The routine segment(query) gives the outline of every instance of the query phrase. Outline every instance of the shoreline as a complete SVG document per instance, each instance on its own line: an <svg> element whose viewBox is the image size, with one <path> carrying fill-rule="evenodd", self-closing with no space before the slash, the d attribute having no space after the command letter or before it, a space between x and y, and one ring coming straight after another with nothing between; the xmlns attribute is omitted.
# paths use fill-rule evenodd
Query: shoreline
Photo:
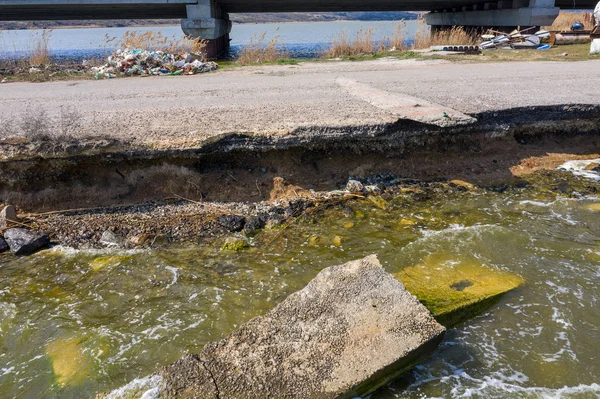
<svg viewBox="0 0 600 399"><path fill-rule="evenodd" d="M577 63L511 63L512 76L475 82L472 77L482 66L427 59L399 60L386 58L374 61L313 63L238 68L194 77L53 82L37 84L17 83L4 86L3 105L11 119L4 119L6 137L0 141L0 197L3 203L18 205L22 214L31 214L33 226L50 234L55 241L75 245L97 245L103 232L118 226L126 226L125 240L144 235L170 236L173 241L224 233L209 219L220 214L237 214L249 218L278 207L278 215L288 217L294 214L288 204L270 202L300 197L313 202L344 188L349 179L357 179L365 185L381 185L380 190L412 181L442 185L456 179L487 189L517 186L524 177L536 171L553 169L567 159L600 158L600 102L588 81L599 73L596 60ZM487 63L488 76L499 76L508 64ZM530 86L530 96L517 95L525 84ZM432 116L423 119L415 107ZM36 108L14 107L25 103ZM435 76L437 85L426 84ZM550 79L552 86L542 84ZM142 93L131 99L131 93Z"/></svg>

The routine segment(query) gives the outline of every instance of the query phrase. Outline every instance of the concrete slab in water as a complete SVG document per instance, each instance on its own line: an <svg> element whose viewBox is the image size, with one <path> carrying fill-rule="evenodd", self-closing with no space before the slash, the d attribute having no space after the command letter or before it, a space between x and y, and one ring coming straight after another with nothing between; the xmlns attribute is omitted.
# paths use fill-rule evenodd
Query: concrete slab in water
<svg viewBox="0 0 600 399"><path fill-rule="evenodd" d="M370 393L428 357L442 340L445 330L431 315L428 310L409 293L400 282L382 268L374 255L364 259L325 269L314 278L305 288L291 295L266 315L253 319L221 341L207 344L199 355L190 355L162 369L162 397L193 398L257 398L300 398L305 399L352 398Z"/></svg>
<svg viewBox="0 0 600 399"><path fill-rule="evenodd" d="M406 268L395 275L406 287L413 294L427 307L438 321L448 327L464 321L481 311L487 308L506 293L518 287L524 283L523 279L511 273L490 268L472 260L456 259L443 254L437 254L427 257L423 263Z"/></svg>

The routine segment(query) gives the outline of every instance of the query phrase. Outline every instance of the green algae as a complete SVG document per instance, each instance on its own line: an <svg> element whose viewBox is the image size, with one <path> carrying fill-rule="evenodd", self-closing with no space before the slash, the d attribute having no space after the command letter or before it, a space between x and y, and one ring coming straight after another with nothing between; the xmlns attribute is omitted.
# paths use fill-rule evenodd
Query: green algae
<svg viewBox="0 0 600 399"><path fill-rule="evenodd" d="M394 275L406 286L407 290L417 297L431 312L438 322L446 326L451 326L462 322L489 307L504 294L520 286L525 282L522 278L514 274L490 268L470 259L454 259L443 254L436 254L426 258L423 263L403 269Z"/></svg>
<svg viewBox="0 0 600 399"><path fill-rule="evenodd" d="M227 251L238 252L249 249L251 247L247 240L237 237L229 237L223 244L221 248L223 251Z"/></svg>
<svg viewBox="0 0 600 399"><path fill-rule="evenodd" d="M110 255L108 256L104 256L93 259L90 263L90 268L95 272L108 268L118 266L123 262L131 259L133 256L125 255Z"/></svg>
<svg viewBox="0 0 600 399"><path fill-rule="evenodd" d="M50 358L57 383L61 386L68 385L76 385L82 383L88 375L91 365L91 361L83 354L83 339L78 337L71 337L69 338L61 338L52 342L46 346L46 355Z"/></svg>

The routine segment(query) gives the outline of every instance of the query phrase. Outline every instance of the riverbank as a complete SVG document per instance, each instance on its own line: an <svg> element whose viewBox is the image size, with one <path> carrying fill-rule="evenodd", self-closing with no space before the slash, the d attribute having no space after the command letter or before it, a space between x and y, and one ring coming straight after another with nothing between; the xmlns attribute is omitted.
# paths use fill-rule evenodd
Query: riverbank
<svg viewBox="0 0 600 399"><path fill-rule="evenodd" d="M349 178L362 180L365 185L382 183L381 190L407 180L444 183L458 178L487 190L521 184L519 179L541 169L553 169L568 159L599 157L597 138L600 124L600 101L588 81L600 78L596 60L574 63L486 63L484 80L480 64L457 64L442 60L400 60L388 58L362 62L306 63L295 65L248 67L199 76L41 83L17 83L3 86L4 95L0 103L7 112L1 117L6 134L0 142L0 199L18 205L30 227L50 234L54 241L72 246L101 246L103 232L116 230L127 248L225 235L233 230L216 221L222 215L243 216L246 221L263 214L260 224L284 224L310 207L341 199L327 192L344 188Z"/></svg>
<svg viewBox="0 0 600 399"><path fill-rule="evenodd" d="M396 276L424 269L468 270L470 275L445 289L468 293L474 268L484 267L521 276L528 284L504 297L497 306L451 330L431 359L373 394L374 399L466 396L509 398L516 392L525 396L595 395L600 391L594 342L598 341L598 267L600 230L598 165L585 165L591 178L556 169L567 159L600 159L600 100L591 82L600 80L599 61L568 62L458 63L445 60L384 58L360 62L345 61L245 67L194 76L2 84L0 123L4 129L0 145L0 203L18 206L19 225L49 235L54 247L28 257L0 254L0 286L1 342L7 346L0 388L12 396L79 398L110 391L148 375L212 341L219 341L254 317L263 315L311 280L324 268L377 253L383 267Z"/></svg>
<svg viewBox="0 0 600 399"><path fill-rule="evenodd" d="M264 62L247 65L240 64L233 59L224 59L218 61L220 72L252 67L292 66L328 63L336 63L349 61L400 60L441 60L453 63L468 63L523 62L565 62L599 60L599 55L589 53L589 43L564 46L557 46L545 51L519 50L485 50L477 54L459 54L422 50L380 51L373 54L328 58L323 56L319 58L285 58L285 52L281 51L282 58L272 62ZM97 55L82 63L68 58L53 60L46 66L31 67L24 59L23 62L9 61L0 66L0 79L3 83L30 82L38 83L43 82L78 80L93 80L96 74L91 71L93 67L105 64L105 57ZM133 76L123 76L116 74L113 78L128 78Z"/></svg>

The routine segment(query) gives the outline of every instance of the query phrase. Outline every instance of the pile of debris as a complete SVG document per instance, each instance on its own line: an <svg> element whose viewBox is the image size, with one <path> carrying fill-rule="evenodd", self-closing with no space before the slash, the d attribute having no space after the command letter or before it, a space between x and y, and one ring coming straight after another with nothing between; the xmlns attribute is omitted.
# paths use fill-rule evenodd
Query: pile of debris
<svg viewBox="0 0 600 399"><path fill-rule="evenodd" d="M594 19L594 28L591 34L592 41L590 51L591 54L600 54L600 1L596 6L593 13Z"/></svg>
<svg viewBox="0 0 600 399"><path fill-rule="evenodd" d="M510 33L505 33L493 31L489 31L494 34L481 35L485 41L480 44L480 48L485 49L528 49L547 50L551 48L551 45L541 43L542 39L550 37L550 32L545 30L538 31L534 34L527 34L526 32L531 31L534 27L519 31L517 29Z"/></svg>
<svg viewBox="0 0 600 399"><path fill-rule="evenodd" d="M179 54L173 54L161 51L151 51L140 49L128 49L122 50L118 49L113 55L109 56L105 65L90 68L91 73L95 74L95 79L108 78L113 78L119 75L129 76L134 75L146 76L155 75L167 75L171 76L184 75L190 75L208 72L218 69L218 65L214 62L206 62L203 55L191 53Z"/></svg>

